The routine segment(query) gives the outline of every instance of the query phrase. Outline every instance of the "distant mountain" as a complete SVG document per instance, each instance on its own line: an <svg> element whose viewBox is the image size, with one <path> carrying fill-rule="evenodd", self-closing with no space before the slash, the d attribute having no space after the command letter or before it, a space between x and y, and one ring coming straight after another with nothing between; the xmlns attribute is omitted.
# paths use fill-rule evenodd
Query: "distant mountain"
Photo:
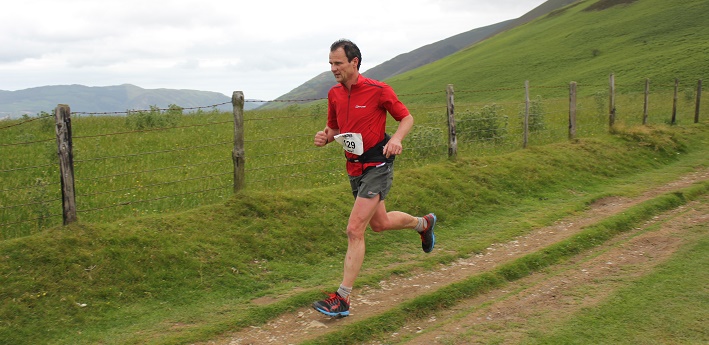
<svg viewBox="0 0 709 345"><path fill-rule="evenodd" d="M410 52L398 55L394 58L363 72L363 75L376 80L383 80L398 74L417 68L450 55L477 42L481 41L499 32L510 24L512 20L511 20L471 30L431 44L421 47ZM331 84L334 79L331 75Z"/></svg>
<svg viewBox="0 0 709 345"><path fill-rule="evenodd" d="M91 87L80 85L67 85L45 86L13 91L6 91L0 90L0 118L11 117L19 117L24 114L34 115L43 111L51 113L58 104L68 104L73 112L123 112L129 110L141 110L156 106L160 108L166 108L172 104L185 108L206 107L231 101L231 97L215 92L191 90L157 89L145 89L129 84L117 85L119 86ZM229 111L233 108L230 103L216 107L220 110ZM244 108L254 108L261 104L247 101Z"/></svg>
<svg viewBox="0 0 709 345"><path fill-rule="evenodd" d="M397 56L381 64L364 71L363 75L376 80L383 80L439 60L470 46L502 32L526 23L548 13L580 0L549 0L518 18L471 30ZM313 99L326 98L328 90L336 83L330 71L326 71L309 80L287 93L277 98L276 100L304 100L304 104ZM283 107L286 103L275 102L263 104L262 109Z"/></svg>

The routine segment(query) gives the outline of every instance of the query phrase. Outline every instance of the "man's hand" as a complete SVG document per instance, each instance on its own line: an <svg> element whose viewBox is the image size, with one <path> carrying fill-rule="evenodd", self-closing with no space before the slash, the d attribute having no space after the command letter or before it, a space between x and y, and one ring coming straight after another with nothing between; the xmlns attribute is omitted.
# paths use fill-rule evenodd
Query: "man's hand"
<svg viewBox="0 0 709 345"><path fill-rule="evenodd" d="M392 137L384 147L383 150L383 154L384 154L386 158L388 158L392 155L398 155L402 153L403 149L403 147L400 139L393 137Z"/></svg>
<svg viewBox="0 0 709 345"><path fill-rule="evenodd" d="M318 131L315 136L314 139L314 145L319 147L323 147L324 146L328 143L328 136L325 131Z"/></svg>

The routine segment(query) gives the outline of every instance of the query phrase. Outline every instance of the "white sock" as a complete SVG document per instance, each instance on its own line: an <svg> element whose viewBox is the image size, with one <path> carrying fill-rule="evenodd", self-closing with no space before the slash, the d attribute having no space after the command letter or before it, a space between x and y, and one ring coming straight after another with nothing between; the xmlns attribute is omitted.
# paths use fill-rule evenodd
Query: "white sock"
<svg viewBox="0 0 709 345"><path fill-rule="evenodd" d="M337 291L338 295L343 298L346 299L348 298L352 291L352 287L346 287L342 285L341 284Z"/></svg>
<svg viewBox="0 0 709 345"><path fill-rule="evenodd" d="M424 231L427 227L428 226L428 222L426 218L422 217L416 217L418 221L418 223L415 227L414 229L418 232L420 233Z"/></svg>

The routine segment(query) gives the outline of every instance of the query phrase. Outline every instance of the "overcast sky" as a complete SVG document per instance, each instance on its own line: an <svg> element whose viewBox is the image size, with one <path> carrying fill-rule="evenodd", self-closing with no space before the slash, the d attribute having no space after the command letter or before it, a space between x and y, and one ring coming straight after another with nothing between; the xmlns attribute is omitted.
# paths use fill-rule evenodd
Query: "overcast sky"
<svg viewBox="0 0 709 345"><path fill-rule="evenodd" d="M349 38L359 45L363 55L362 72L398 55L466 31L518 17L545 2L541 0L393 0L320 1L256 0L243 1L181 0L164 1L142 0L22 0L3 5L0 15L0 90L17 90L40 86L78 84L93 86L132 84L148 89L162 88L213 91L229 95L239 89L250 99L272 100L290 91L315 76L329 69L328 59L329 45L339 38Z"/></svg>

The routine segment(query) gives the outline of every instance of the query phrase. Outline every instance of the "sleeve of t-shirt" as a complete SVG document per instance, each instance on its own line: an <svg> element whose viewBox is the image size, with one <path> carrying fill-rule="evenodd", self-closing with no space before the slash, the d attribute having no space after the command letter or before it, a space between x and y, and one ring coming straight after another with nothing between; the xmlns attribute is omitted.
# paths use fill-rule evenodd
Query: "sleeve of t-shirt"
<svg viewBox="0 0 709 345"><path fill-rule="evenodd" d="M337 118L334 104L333 103L332 98L328 96L328 110L327 123L327 127L331 128L332 129L339 129L339 126L337 122Z"/></svg>
<svg viewBox="0 0 709 345"><path fill-rule="evenodd" d="M406 106L400 101L395 93L392 88L387 85L387 86L383 88L381 100L383 106L391 115L396 121L400 121L404 118L410 114Z"/></svg>

